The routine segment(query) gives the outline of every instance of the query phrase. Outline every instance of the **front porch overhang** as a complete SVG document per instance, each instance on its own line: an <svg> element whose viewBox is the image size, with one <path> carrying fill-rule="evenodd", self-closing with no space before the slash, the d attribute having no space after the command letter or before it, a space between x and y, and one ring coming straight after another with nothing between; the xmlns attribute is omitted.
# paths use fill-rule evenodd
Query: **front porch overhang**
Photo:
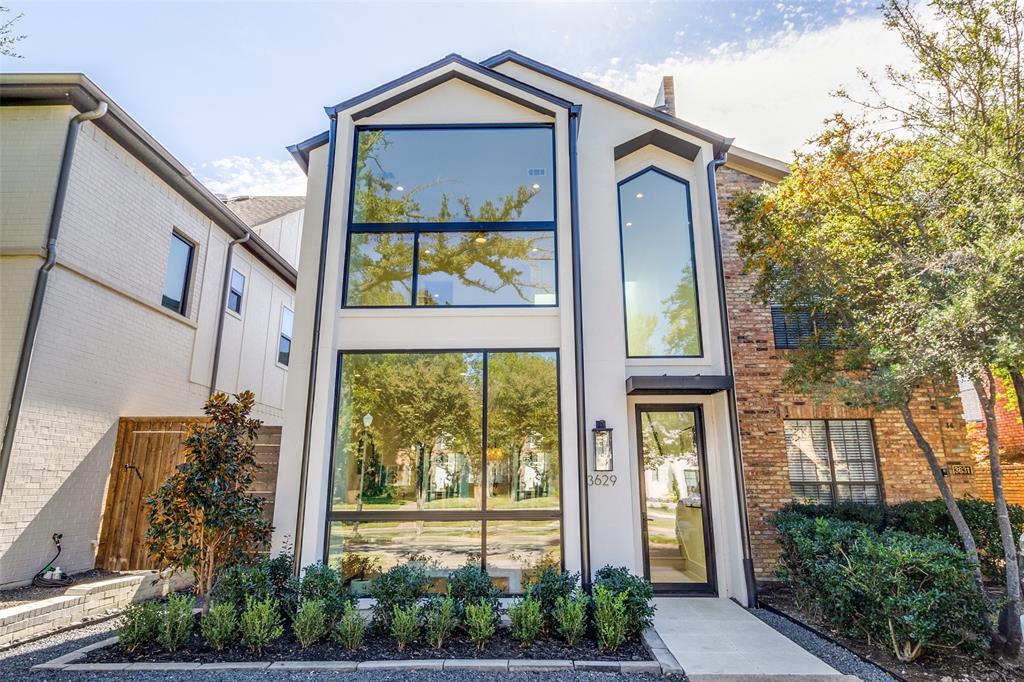
<svg viewBox="0 0 1024 682"><path fill-rule="evenodd" d="M733 377L726 375L694 375L672 376L667 375L653 376L629 376L626 381L626 389L627 395L708 395L731 389L734 385Z"/></svg>

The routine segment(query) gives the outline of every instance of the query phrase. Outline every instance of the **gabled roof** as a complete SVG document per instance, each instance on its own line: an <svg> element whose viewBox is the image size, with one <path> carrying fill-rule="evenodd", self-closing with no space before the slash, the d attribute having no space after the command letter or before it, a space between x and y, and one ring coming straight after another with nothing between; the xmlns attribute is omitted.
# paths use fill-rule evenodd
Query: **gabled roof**
<svg viewBox="0 0 1024 682"><path fill-rule="evenodd" d="M507 62L512 62L584 91L590 94L607 100L705 141L712 145L716 156L725 151L731 146L733 139L695 125L664 112L652 106L646 105L520 54L511 50L508 50L482 61L482 65L491 69Z"/></svg>
<svg viewBox="0 0 1024 682"><path fill-rule="evenodd" d="M303 208L305 204L305 196L250 196L244 195L225 199L224 203L250 227L258 226Z"/></svg>
<svg viewBox="0 0 1024 682"><path fill-rule="evenodd" d="M94 109L102 101L108 104L108 113L92 122L110 136L214 223L235 239L249 233L252 237L242 245L292 287L296 284L297 272L285 259L257 235L251 233L248 226L203 185L164 147L84 74L76 73L57 74L38 73L0 74L0 105L39 105L66 104L84 112Z"/></svg>

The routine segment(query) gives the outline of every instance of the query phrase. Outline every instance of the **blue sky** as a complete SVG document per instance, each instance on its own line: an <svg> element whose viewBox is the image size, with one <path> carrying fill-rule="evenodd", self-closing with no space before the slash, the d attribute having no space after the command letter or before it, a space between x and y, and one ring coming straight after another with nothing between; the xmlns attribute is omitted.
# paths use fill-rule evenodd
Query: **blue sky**
<svg viewBox="0 0 1024 682"><path fill-rule="evenodd" d="M326 128L323 106L352 96L454 51L477 61L509 47L647 102L652 100L662 73L673 73L680 93L680 116L738 139L736 144L785 158L836 104L828 90L854 79L858 65L876 71L899 54L893 38L883 32L873 2L851 2L509 3L149 3L29 3L4 0L14 13L25 13L16 30L28 36L16 47L25 59L2 59L3 71L83 71L211 187L224 192L301 192L301 180L283 148Z"/></svg>

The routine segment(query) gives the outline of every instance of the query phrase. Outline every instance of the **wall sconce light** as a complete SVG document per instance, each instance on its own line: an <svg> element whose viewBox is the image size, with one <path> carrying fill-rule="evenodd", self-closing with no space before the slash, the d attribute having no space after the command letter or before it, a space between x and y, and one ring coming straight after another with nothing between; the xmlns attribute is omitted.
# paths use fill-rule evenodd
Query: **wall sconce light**
<svg viewBox="0 0 1024 682"><path fill-rule="evenodd" d="M592 430L594 443L595 461L595 471L613 471L613 466L612 429L607 427L605 420L598 420Z"/></svg>

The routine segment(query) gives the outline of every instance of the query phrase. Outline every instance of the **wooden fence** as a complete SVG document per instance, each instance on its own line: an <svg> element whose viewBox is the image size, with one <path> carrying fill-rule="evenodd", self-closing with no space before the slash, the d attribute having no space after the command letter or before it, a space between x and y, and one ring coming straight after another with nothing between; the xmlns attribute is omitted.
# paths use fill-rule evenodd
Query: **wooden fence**
<svg viewBox="0 0 1024 682"><path fill-rule="evenodd" d="M119 422L117 438L106 495L96 562L97 568L116 571L160 568L147 557L145 542L147 525L144 500L157 489L184 459L181 444L187 425L201 419L193 417L122 417ZM250 492L265 497L264 516L272 520L277 477L281 430L279 426L264 426L260 431L256 445L256 458L260 466Z"/></svg>

